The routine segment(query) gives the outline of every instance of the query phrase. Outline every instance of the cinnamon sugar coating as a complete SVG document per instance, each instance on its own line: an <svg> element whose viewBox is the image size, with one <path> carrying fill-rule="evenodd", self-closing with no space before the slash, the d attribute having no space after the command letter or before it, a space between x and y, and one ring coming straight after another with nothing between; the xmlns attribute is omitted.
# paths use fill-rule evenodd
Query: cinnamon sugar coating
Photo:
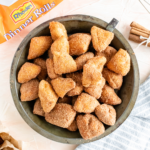
<svg viewBox="0 0 150 150"><path fill-rule="evenodd" d="M47 81L43 80L41 80L39 86L39 90L38 94L41 102L41 105L45 113L47 113L51 111L55 106L58 99L58 97L52 87Z"/></svg>
<svg viewBox="0 0 150 150"><path fill-rule="evenodd" d="M98 85L101 80L102 80L102 76L101 74L103 67L106 62L106 58L102 56L98 56L100 57L94 57L87 61L85 65L83 66L83 70L82 85L85 87L89 87L93 86Z"/></svg>
<svg viewBox="0 0 150 150"><path fill-rule="evenodd" d="M75 59L76 64L77 66L77 70L79 70L83 69L84 64L90 59L94 57L94 54L92 52L88 52L86 53L81 55Z"/></svg>
<svg viewBox="0 0 150 150"><path fill-rule="evenodd" d="M44 112L42 107L41 104L40 99L37 99L34 105L33 114L35 114L41 116L45 116L45 112Z"/></svg>
<svg viewBox="0 0 150 150"><path fill-rule="evenodd" d="M47 74L46 61L44 59L40 58L36 58L34 61L34 65L35 64L41 67L41 71L37 77L39 80L40 82L41 80L46 78Z"/></svg>
<svg viewBox="0 0 150 150"><path fill-rule="evenodd" d="M56 41L55 40L51 46L51 52L54 56L56 52L57 54L58 52L61 53L68 53L69 55L69 43L67 39L68 38L66 38L62 36L63 37L58 38Z"/></svg>
<svg viewBox="0 0 150 150"><path fill-rule="evenodd" d="M111 59L108 63L107 66L107 68L115 72L116 73L121 74L123 76L127 75L127 74L130 70L130 57L128 53L126 53L128 52L122 49L119 49L119 50Z"/></svg>
<svg viewBox="0 0 150 150"><path fill-rule="evenodd" d="M76 115L76 111L73 109L71 105L63 103L58 103L50 113L46 113L45 116L46 121L54 125L64 128L68 128L74 120Z"/></svg>
<svg viewBox="0 0 150 150"><path fill-rule="evenodd" d="M116 121L116 111L112 105L119 105L122 101L116 93L114 89L120 90L123 82L123 77L130 71L130 57L126 50L121 49L117 50L109 45L111 43L114 37L114 33L105 30L95 26L91 27L91 35L88 33L78 33L72 34L68 29L68 33L73 35L67 35L67 28L61 23L53 21L49 23L49 27L51 36L41 36L32 38L30 44L29 53L27 59L32 61L34 63L26 62L20 69L18 75L18 82L22 84L20 88L21 98L20 96L21 101L28 101L35 100L33 111L34 115L44 116L47 122L59 127L64 128L64 130L68 130L74 132L78 130L82 137L86 140L99 136L105 132L105 128L103 123L110 126L114 125ZM89 45L92 44L93 48Z"/></svg>
<svg viewBox="0 0 150 150"><path fill-rule="evenodd" d="M57 75L54 70L54 66L53 59L49 58L46 60L46 62L47 72L49 77L51 78L49 79L54 79L60 76L61 75Z"/></svg>
<svg viewBox="0 0 150 150"><path fill-rule="evenodd" d="M122 85L123 81L123 76L119 74L115 73L111 71L106 68L104 68L102 74L103 76L109 84L113 89L120 89Z"/></svg>
<svg viewBox="0 0 150 150"><path fill-rule="evenodd" d="M105 83L105 79L102 77L101 81L96 85L91 87L84 87L84 91L86 92L97 99L99 99L101 95L103 87L104 87Z"/></svg>
<svg viewBox="0 0 150 150"><path fill-rule="evenodd" d="M32 38L30 44L29 53L27 58L28 60L37 58L38 57L44 54L46 51L47 50L49 49L52 43L52 40L50 36L39 36L41 37L36 37Z"/></svg>
<svg viewBox="0 0 150 150"><path fill-rule="evenodd" d="M95 108L99 105L100 105L98 101L92 96L90 96L90 95L86 93L82 93L79 97L78 95L77 101L76 99L75 103L73 107L75 111L76 109L77 112L84 113L90 113L94 112Z"/></svg>
<svg viewBox="0 0 150 150"><path fill-rule="evenodd" d="M66 74L67 79L68 78L72 78L74 82L75 80L76 84L75 88L74 88L67 93L68 96L71 96L80 95L83 90L82 79L82 73L80 72L76 72L74 73Z"/></svg>
<svg viewBox="0 0 150 150"><path fill-rule="evenodd" d="M68 92L74 88L75 88L76 83L70 78L64 78L61 77L51 80L51 83L55 91L59 97L63 98L67 92Z"/></svg>
<svg viewBox="0 0 150 150"><path fill-rule="evenodd" d="M118 51L114 48L110 46L107 46L105 50L101 52L96 52L96 56L104 56L106 59L107 60L105 65L107 65L107 64L110 60L117 52Z"/></svg>
<svg viewBox="0 0 150 150"><path fill-rule="evenodd" d="M121 100L117 95L114 90L114 88L113 90L110 86L106 85L105 85L102 90L102 93L100 98L99 101L106 104L113 105L117 105L121 103L122 101Z"/></svg>
<svg viewBox="0 0 150 150"><path fill-rule="evenodd" d="M116 111L113 107L113 106L105 104L103 104L98 106L97 106L95 110L95 113L99 120L106 124L106 125L110 125L111 126L115 124L116 120Z"/></svg>
<svg viewBox="0 0 150 150"><path fill-rule="evenodd" d="M38 97L39 82L37 79L32 79L34 80L31 80L28 82L22 84L20 88L21 98L20 96L21 101L29 101L37 99Z"/></svg>
<svg viewBox="0 0 150 150"><path fill-rule="evenodd" d="M95 26L94 25L91 29L91 33L93 46L96 51L100 52L104 51L109 44L110 44L114 37L114 33L107 31L103 29L99 28Z"/></svg>
<svg viewBox="0 0 150 150"><path fill-rule="evenodd" d="M63 24L59 22L55 22L53 21L49 23L49 27L50 31L53 41L54 41L63 36L67 38L68 38L66 29L65 28Z"/></svg>
<svg viewBox="0 0 150 150"><path fill-rule="evenodd" d="M67 129L70 131L76 131L78 129L76 120L75 119Z"/></svg>
<svg viewBox="0 0 150 150"><path fill-rule="evenodd" d="M51 51L53 55L54 70L56 74L60 74L59 75L67 73L73 72L77 70L77 66L74 60L69 54L69 43L65 37L62 37L58 39L52 44L51 49Z"/></svg>
<svg viewBox="0 0 150 150"><path fill-rule="evenodd" d="M86 139L91 139L100 135L104 133L105 131L104 125L93 115L91 114L87 114L83 115L78 115L76 121L77 119L77 125L80 133L83 139L88 140Z"/></svg>
<svg viewBox="0 0 150 150"><path fill-rule="evenodd" d="M73 58L68 54L63 53L63 54L58 53L53 56L54 65L54 69L55 73L60 75L62 74L69 73L77 71L77 67L75 62Z"/></svg>
<svg viewBox="0 0 150 150"><path fill-rule="evenodd" d="M86 52L87 52L88 49L91 41L91 36L90 34L82 33L77 33L75 34L74 34L70 36L69 35L68 41L69 39L69 48L70 46L69 50L69 54L72 55L80 55Z"/></svg>
<svg viewBox="0 0 150 150"><path fill-rule="evenodd" d="M27 62L23 64L20 69L18 73L18 82L20 83L24 83L30 81L32 79L36 78L41 71L41 67L32 63Z"/></svg>

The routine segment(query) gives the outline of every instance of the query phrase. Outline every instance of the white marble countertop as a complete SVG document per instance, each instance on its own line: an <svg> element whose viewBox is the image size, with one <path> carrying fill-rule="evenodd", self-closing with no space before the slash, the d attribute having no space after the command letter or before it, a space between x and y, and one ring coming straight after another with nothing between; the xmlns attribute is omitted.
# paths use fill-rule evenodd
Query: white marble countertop
<svg viewBox="0 0 150 150"><path fill-rule="evenodd" d="M142 5L139 0L78 0L74 1L72 0L65 0L51 11L24 29L21 33L17 35L12 39L0 45L0 119L5 126L9 129L11 135L15 138L23 141L26 145L25 149L32 150L74 150L77 145L70 145L58 143L51 140L47 139L39 134L29 127L21 117L15 107L12 98L10 90L9 81L10 69L12 60L15 52L18 46L24 37L34 28L43 22L50 19L58 16L62 16L72 14L84 14L97 17L106 21L110 22L113 17L120 21L116 28L125 36L127 40L129 34L130 26L129 26L132 21L135 21L144 26L150 29L149 22L150 24L150 15L146 9ZM141 84L150 74L150 47L141 46L141 47L134 51L137 58L139 66L140 74L140 78ZM134 50L138 44L131 41L129 42Z"/></svg>

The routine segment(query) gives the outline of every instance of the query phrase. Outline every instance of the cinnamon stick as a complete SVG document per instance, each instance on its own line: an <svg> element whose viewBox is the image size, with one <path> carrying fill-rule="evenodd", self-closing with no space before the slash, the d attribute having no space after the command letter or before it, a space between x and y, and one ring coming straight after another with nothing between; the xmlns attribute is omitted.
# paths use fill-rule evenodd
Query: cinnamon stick
<svg viewBox="0 0 150 150"><path fill-rule="evenodd" d="M144 39L140 39L140 36L135 35L130 33L129 36L129 40L133 41L137 43L141 43L142 42L146 40ZM150 47L150 43L149 42L147 46ZM142 45L146 45L146 41L145 43Z"/></svg>
<svg viewBox="0 0 150 150"><path fill-rule="evenodd" d="M132 29L134 29L138 31L142 32L149 35L149 32L144 30L142 30L138 28L132 27Z"/></svg>
<svg viewBox="0 0 150 150"><path fill-rule="evenodd" d="M150 34L150 30L149 30L137 23L133 21L130 25L132 27L134 27L142 30L148 32L148 34Z"/></svg>
<svg viewBox="0 0 150 150"><path fill-rule="evenodd" d="M131 27L130 33L133 34L141 36L148 38L149 36L150 35L145 33L132 28Z"/></svg>

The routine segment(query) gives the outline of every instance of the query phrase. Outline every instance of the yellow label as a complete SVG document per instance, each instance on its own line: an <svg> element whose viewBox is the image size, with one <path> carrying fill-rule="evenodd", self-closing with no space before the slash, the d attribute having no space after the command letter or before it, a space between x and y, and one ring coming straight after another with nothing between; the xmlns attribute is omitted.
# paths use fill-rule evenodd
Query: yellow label
<svg viewBox="0 0 150 150"><path fill-rule="evenodd" d="M10 15L10 16L14 23L17 23L23 20L29 16L32 11L35 7L33 3L31 2L33 1L26 1L28 2L24 2L23 5L19 6L18 8L14 9Z"/></svg>

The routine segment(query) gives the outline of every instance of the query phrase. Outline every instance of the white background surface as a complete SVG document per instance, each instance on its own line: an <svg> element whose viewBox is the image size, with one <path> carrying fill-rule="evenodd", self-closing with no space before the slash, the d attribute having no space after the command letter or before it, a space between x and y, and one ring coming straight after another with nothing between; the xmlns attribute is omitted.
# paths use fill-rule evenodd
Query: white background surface
<svg viewBox="0 0 150 150"><path fill-rule="evenodd" d="M129 32L130 28L130 24L133 20L144 26L150 29L150 15L147 11L138 0L73 0L65 0L54 9L35 22L30 25L26 28L18 35L9 41L4 43L0 45L0 119L5 126L9 129L11 135L16 139L24 141L25 146L24 149L27 150L74 150L75 145L70 145L58 143L45 138L40 135L30 128L21 117L15 107L12 98L10 91L9 80L10 69L12 60L15 52L19 44L26 35L34 28L38 25L45 21L58 16L62 16L72 14L84 14L97 17L106 21L110 22L112 18L116 18L119 22L117 29L128 39ZM135 50L135 54L137 58L139 66L140 72L140 79L142 83L150 74L150 47L146 48L145 46L141 46L139 49ZM138 44L130 41L129 42L134 50Z"/></svg>

